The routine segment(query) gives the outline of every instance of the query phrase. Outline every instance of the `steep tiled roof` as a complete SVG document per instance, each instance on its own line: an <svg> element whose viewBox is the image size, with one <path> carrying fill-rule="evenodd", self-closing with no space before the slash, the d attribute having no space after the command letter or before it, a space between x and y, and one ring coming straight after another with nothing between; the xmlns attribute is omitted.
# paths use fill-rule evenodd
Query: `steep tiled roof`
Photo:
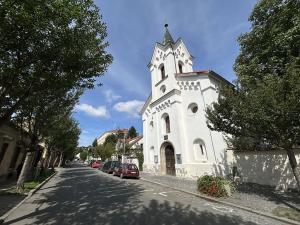
<svg viewBox="0 0 300 225"><path fill-rule="evenodd" d="M174 44L174 41L168 29L168 24L165 24L165 31L163 41L163 45Z"/></svg>
<svg viewBox="0 0 300 225"><path fill-rule="evenodd" d="M116 129L108 131L105 132L100 135L97 139L99 139L104 135L108 133L112 134L120 132L123 133L128 133L128 129L124 128L126 129Z"/></svg>

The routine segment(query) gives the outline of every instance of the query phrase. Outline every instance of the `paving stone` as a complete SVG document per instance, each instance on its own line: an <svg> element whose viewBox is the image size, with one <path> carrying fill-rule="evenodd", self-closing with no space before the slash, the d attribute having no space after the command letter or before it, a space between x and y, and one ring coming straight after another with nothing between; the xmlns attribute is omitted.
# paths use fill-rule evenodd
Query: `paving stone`
<svg viewBox="0 0 300 225"><path fill-rule="evenodd" d="M271 213L276 207L281 206L295 209L300 211L300 198L299 193L290 191L291 192L281 192L276 190L272 187L263 185L248 183L245 183L238 185L236 190L230 198L224 198L223 200L236 204L247 207L257 210L266 212ZM150 180L184 190L195 193L199 193L196 188L197 181L173 176L168 176L156 175L149 173L141 172L141 177Z"/></svg>

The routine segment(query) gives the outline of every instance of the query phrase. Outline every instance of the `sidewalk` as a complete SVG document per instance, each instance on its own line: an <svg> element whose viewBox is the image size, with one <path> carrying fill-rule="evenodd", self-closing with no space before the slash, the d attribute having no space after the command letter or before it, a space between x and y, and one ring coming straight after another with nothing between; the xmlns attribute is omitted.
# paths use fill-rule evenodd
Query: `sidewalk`
<svg viewBox="0 0 300 225"><path fill-rule="evenodd" d="M21 195L7 194L3 192L15 186L17 181L16 179L10 179L8 180L2 180L0 183L0 217L20 202L26 197L25 195Z"/></svg>
<svg viewBox="0 0 300 225"><path fill-rule="evenodd" d="M271 214L274 209L278 207L283 207L293 209L300 213L300 198L299 193L293 192L288 192L284 193L279 191L274 190L272 187L255 184L243 184L238 186L236 191L231 198L219 198L221 200L252 209L259 211L266 212ZM149 173L141 172L141 177L145 179L163 184L173 188L175 188L187 191L198 194L200 193L197 190L196 180L186 179L172 176L168 176L154 175Z"/></svg>
<svg viewBox="0 0 300 225"><path fill-rule="evenodd" d="M16 187L17 181L16 177L9 180L4 180L0 182L0 218L2 219L1 217L6 215L6 213L16 206L26 198L30 197L37 190L52 177L55 173L48 177L36 186L28 189L27 192L21 194L13 193L15 192L11 193L10 194L9 189ZM1 225L1 221L0 219L0 223Z"/></svg>

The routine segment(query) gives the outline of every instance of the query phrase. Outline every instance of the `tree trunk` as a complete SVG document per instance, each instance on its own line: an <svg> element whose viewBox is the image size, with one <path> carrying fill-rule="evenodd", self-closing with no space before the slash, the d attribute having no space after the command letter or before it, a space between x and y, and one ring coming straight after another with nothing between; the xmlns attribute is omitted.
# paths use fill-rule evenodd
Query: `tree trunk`
<svg viewBox="0 0 300 225"><path fill-rule="evenodd" d="M58 162L59 156L59 154L58 156L56 152L56 155L53 165L54 168Z"/></svg>
<svg viewBox="0 0 300 225"><path fill-rule="evenodd" d="M285 151L287 151L288 159L289 157L289 162L293 172L298 188L299 193L300 191L300 170L297 165L297 161L293 150L294 149L290 148Z"/></svg>
<svg viewBox="0 0 300 225"><path fill-rule="evenodd" d="M53 157L53 151L51 151L50 154L50 156L48 160L47 167L46 169L49 170L47 169L51 166L51 162Z"/></svg>
<svg viewBox="0 0 300 225"><path fill-rule="evenodd" d="M28 176L28 174L30 170L32 161L34 154L34 152L30 151L26 153L26 157L24 163L19 177L17 183L17 191L19 192L23 191L24 187L24 183L26 180Z"/></svg>
<svg viewBox="0 0 300 225"><path fill-rule="evenodd" d="M62 152L60 155L60 160L58 166L59 167L61 167L63 164L63 157L64 159L63 154Z"/></svg>
<svg viewBox="0 0 300 225"><path fill-rule="evenodd" d="M42 167L45 169L47 169L47 168L49 157L50 152L47 148L46 153L46 155L44 160L43 161Z"/></svg>

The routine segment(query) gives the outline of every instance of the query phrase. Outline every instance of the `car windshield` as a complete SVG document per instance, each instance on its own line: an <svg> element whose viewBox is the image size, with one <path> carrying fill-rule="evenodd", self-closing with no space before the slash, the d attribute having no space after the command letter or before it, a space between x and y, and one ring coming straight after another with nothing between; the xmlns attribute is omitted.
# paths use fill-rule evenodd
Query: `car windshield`
<svg viewBox="0 0 300 225"><path fill-rule="evenodd" d="M117 162L113 162L112 165L114 167L118 167L120 164L120 162L116 161Z"/></svg>
<svg viewBox="0 0 300 225"><path fill-rule="evenodd" d="M136 165L134 164L129 164L128 167L129 170L137 170L138 169Z"/></svg>

